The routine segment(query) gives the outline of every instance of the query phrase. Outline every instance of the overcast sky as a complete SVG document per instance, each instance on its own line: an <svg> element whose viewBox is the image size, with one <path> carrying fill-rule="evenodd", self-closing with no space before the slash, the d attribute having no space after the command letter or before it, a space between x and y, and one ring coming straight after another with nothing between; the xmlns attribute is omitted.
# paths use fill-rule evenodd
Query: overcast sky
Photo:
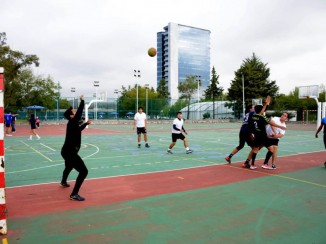
<svg viewBox="0 0 326 244"><path fill-rule="evenodd" d="M40 59L40 67L36 69L37 74L49 75L56 81L60 81L62 96L71 96L71 87L76 87L76 93L91 97L95 90L92 81L100 81L99 92L106 92L113 97L113 89L120 89L122 85L126 86L135 84L133 69L140 69L142 77L139 82L143 85L148 83L156 89L156 58L150 58L147 54L148 47L156 47L156 33L162 30L170 22L211 30L211 66L215 66L217 73L220 77L220 85L226 90L234 76L234 71L238 69L244 59L255 53L271 70L271 79L276 81L281 93L289 93L296 86L326 84L326 0L167 0L163 1L149 0L44 0L2 0L0 4L0 32L7 32L7 42L12 49L22 51L27 54L36 54Z"/></svg>

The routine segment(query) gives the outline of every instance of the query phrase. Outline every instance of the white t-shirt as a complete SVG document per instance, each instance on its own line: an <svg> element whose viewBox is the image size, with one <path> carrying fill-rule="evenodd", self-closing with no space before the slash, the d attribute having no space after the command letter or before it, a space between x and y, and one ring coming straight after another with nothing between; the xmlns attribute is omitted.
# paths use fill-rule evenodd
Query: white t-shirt
<svg viewBox="0 0 326 244"><path fill-rule="evenodd" d="M136 127L139 128L145 127L146 114L143 111L141 114L138 112L137 112L134 117L134 119L136 122Z"/></svg>
<svg viewBox="0 0 326 244"><path fill-rule="evenodd" d="M183 126L184 121L183 119L179 120L177 117L175 120L174 118L173 125L176 125L176 129L177 128L181 130ZM180 134L182 132L177 130L175 130L172 126L172 133L176 134Z"/></svg>
<svg viewBox="0 0 326 244"><path fill-rule="evenodd" d="M277 124L286 127L286 126L285 122L281 122L280 119L280 117L275 117L271 120L273 121ZM268 125L266 129L267 135L271 135L274 134L273 129L272 131L272 126L270 125ZM277 127L274 127L276 134L280 134L284 135L285 134L285 130L283 130Z"/></svg>

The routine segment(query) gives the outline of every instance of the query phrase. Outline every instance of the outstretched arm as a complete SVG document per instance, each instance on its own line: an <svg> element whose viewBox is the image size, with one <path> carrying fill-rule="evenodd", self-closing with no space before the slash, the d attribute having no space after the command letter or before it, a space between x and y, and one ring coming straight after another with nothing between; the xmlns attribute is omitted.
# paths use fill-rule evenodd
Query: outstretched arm
<svg viewBox="0 0 326 244"><path fill-rule="evenodd" d="M79 121L81 120L82 114L84 107L84 97L82 94L80 97L80 101L81 101L76 113L74 117L74 120Z"/></svg>
<svg viewBox="0 0 326 244"><path fill-rule="evenodd" d="M263 114L265 111L268 105L270 104L271 98L272 97L268 96L267 95L266 100L260 113L258 114Z"/></svg>

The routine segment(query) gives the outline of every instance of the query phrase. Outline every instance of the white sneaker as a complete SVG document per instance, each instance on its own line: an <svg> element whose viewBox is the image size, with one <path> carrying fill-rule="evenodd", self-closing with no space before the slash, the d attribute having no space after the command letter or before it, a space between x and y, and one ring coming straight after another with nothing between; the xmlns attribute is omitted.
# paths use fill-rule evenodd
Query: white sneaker
<svg viewBox="0 0 326 244"><path fill-rule="evenodd" d="M276 168L270 167L269 165L265 165L265 164L261 166L263 169L272 170Z"/></svg>
<svg viewBox="0 0 326 244"><path fill-rule="evenodd" d="M253 165L251 165L250 168L252 170L257 169L257 167Z"/></svg>
<svg viewBox="0 0 326 244"><path fill-rule="evenodd" d="M41 138L42 137L38 137L37 140L40 140Z"/></svg>

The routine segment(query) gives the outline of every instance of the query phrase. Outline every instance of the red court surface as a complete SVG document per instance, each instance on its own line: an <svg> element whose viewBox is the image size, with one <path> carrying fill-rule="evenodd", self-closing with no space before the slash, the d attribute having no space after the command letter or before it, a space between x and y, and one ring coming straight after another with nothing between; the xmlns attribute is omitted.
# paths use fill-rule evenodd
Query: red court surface
<svg viewBox="0 0 326 244"><path fill-rule="evenodd" d="M243 169L240 163L221 165L217 165L155 173L143 174L86 180L80 193L88 199L83 202L68 201L70 188L61 188L58 183L45 184L19 187L7 188L6 195L8 210L8 218L16 218L72 209L103 205L113 203L142 198L164 194L179 192L249 180L262 177L282 177L281 174L316 167L321 167L321 159L326 157L326 152L316 152L299 155L288 156L280 158L279 168L275 170L266 170L259 168L256 170ZM286 177L289 180L301 181L299 179L293 179ZM261 166L261 161L257 161L257 165Z"/></svg>

